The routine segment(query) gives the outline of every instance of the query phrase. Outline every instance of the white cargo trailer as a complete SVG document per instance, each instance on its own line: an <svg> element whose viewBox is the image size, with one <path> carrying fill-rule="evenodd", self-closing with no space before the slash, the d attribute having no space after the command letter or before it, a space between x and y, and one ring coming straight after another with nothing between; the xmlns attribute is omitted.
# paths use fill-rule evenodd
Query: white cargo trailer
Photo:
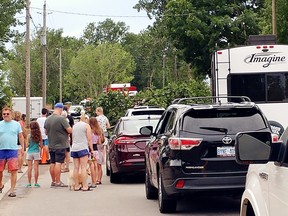
<svg viewBox="0 0 288 216"><path fill-rule="evenodd" d="M43 98L41 97L30 97L30 117L31 119L35 119L41 116L41 111L43 107ZM23 114L26 114L26 97L12 97L12 109L15 111L19 111Z"/></svg>

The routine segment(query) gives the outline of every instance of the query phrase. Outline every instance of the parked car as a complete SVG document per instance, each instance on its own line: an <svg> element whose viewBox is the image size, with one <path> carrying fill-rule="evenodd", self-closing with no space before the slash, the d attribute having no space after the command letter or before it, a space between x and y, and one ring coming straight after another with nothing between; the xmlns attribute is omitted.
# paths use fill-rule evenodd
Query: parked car
<svg viewBox="0 0 288 216"><path fill-rule="evenodd" d="M139 131L140 128L145 125L151 127L156 125L160 117L159 115L144 115L140 116L121 117L118 121L111 136L108 144L107 153L107 161L106 159L107 167L106 174L110 176L110 183L118 183L121 179L122 174L128 174L145 173L144 150L146 143L149 139L149 135L141 135Z"/></svg>
<svg viewBox="0 0 288 216"><path fill-rule="evenodd" d="M126 111L125 116L129 116L142 115L162 115L162 114L165 110L164 108L156 106L136 106L133 108L131 108Z"/></svg>
<svg viewBox="0 0 288 216"><path fill-rule="evenodd" d="M84 111L84 107L81 105L71 105L69 108L69 112L71 116L75 119L80 119L81 113L81 111Z"/></svg>
<svg viewBox="0 0 288 216"><path fill-rule="evenodd" d="M140 131L142 135L151 136L151 140L148 143L145 148L146 173L145 177L146 199L154 199L158 197L159 210L163 213L176 211L177 201L185 195L196 194L205 195L206 192L235 196L240 196L244 189L246 176L248 165L240 165L236 163L235 156L235 137L238 132L254 130L272 132L267 120L259 108L246 97L199 97L197 98L185 98L176 100L174 104L170 105L163 114L154 132L152 127L142 127Z"/></svg>
<svg viewBox="0 0 288 216"><path fill-rule="evenodd" d="M268 132L257 131L240 133L236 136L236 158L238 163L246 165L250 163L246 180L246 185L245 190L242 196L240 211L240 216L286 216L288 208L288 186L287 182L288 176L288 131L287 128L278 141L276 136Z"/></svg>

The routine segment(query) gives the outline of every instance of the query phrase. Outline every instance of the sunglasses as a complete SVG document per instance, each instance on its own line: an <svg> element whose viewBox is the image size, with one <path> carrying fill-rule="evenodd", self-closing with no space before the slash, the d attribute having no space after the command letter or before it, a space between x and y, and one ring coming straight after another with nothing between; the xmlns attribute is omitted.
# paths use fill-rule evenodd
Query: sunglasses
<svg viewBox="0 0 288 216"><path fill-rule="evenodd" d="M11 114L9 113L4 113L1 115L5 116L5 115L9 116Z"/></svg>

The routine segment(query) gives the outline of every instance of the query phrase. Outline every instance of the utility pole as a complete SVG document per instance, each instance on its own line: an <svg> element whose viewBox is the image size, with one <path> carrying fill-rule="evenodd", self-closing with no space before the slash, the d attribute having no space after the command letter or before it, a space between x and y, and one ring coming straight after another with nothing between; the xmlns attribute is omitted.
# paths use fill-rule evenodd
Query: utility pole
<svg viewBox="0 0 288 216"><path fill-rule="evenodd" d="M59 102L62 102L62 50L63 49L59 48Z"/></svg>
<svg viewBox="0 0 288 216"><path fill-rule="evenodd" d="M162 59L163 57L162 61L163 59L163 63L162 67L163 71L162 86L164 89L165 85L165 75L166 61L166 54L163 54Z"/></svg>
<svg viewBox="0 0 288 216"><path fill-rule="evenodd" d="M26 46L26 60L25 64L26 72L26 126L29 126L30 122L30 111L31 107L30 106L30 0L26 0L26 34L25 38Z"/></svg>
<svg viewBox="0 0 288 216"><path fill-rule="evenodd" d="M47 78L46 71L46 53L47 49L46 44L46 0L44 0L43 13L43 23L41 39L42 51L42 78L43 82L42 87L43 107L46 107L46 76Z"/></svg>
<svg viewBox="0 0 288 216"><path fill-rule="evenodd" d="M277 27L276 12L276 0L272 0L272 29L273 35L276 35L277 37Z"/></svg>

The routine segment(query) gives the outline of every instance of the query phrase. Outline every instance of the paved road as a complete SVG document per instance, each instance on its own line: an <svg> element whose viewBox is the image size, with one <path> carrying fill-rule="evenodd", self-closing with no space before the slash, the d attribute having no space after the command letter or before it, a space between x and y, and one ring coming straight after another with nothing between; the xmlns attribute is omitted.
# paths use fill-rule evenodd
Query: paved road
<svg viewBox="0 0 288 216"><path fill-rule="evenodd" d="M36 215L45 216L62 216L66 215L73 216L93 216L97 215L106 216L125 216L129 215L138 216L151 216L164 215L159 213L157 200L148 200L145 198L144 185L142 178L127 178L120 184L111 184L108 177L105 176L102 184L92 191L88 192L76 191L71 191L67 188L55 189L50 187L50 178L48 170L49 165L41 165L40 169L39 184L41 184L41 188L25 188L27 181L27 175L25 174L18 180L16 189L17 197L13 198L8 197L7 192L0 202L0 216L32 216ZM187 199L180 202L177 209L177 213L168 215L191 215L200 216L207 215L211 216L220 215L234 216L239 215L239 209L240 201L229 198L217 198L219 197L203 198L196 197L191 199ZM69 174L65 172L62 176L62 180L66 182Z"/></svg>

